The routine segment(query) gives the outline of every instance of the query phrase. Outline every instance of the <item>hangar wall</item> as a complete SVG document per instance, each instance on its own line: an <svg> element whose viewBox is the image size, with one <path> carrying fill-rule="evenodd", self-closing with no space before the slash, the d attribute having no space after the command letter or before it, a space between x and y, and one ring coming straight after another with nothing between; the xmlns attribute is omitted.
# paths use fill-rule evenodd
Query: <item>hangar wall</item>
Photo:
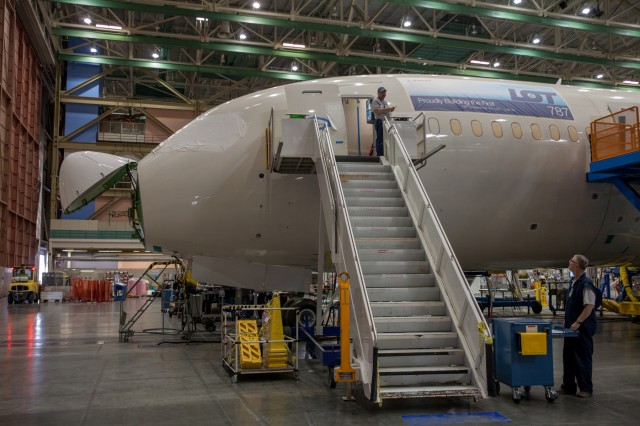
<svg viewBox="0 0 640 426"><path fill-rule="evenodd" d="M39 172L40 164L40 135L41 79L39 62L16 13L15 6L16 0L0 0L0 296L6 294L7 278L6 269L18 264L36 262L39 247L38 236L38 211L40 192Z"/></svg>

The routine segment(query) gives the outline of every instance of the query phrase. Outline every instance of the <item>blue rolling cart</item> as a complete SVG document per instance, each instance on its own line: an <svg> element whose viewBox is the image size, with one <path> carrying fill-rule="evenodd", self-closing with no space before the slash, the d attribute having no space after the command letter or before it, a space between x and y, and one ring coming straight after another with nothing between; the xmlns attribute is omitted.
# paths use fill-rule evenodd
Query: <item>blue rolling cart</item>
<svg viewBox="0 0 640 426"><path fill-rule="evenodd" d="M512 387L512 398L515 403L519 403L523 397L528 398L531 386L543 386L545 390L545 397L548 402L554 402L558 395L554 389L552 339L553 329L550 322L537 319L525 318L502 318L494 320L494 342L496 391L499 393L500 382ZM524 387L524 392L520 391L520 387Z"/></svg>

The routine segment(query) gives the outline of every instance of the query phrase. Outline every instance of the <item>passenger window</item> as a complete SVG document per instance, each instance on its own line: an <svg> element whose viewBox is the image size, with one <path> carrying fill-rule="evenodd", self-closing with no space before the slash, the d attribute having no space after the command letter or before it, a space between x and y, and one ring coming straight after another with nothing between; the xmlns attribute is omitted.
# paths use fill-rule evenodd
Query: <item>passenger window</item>
<svg viewBox="0 0 640 426"><path fill-rule="evenodd" d="M559 141L560 139L560 132L558 126L553 124L549 126L551 138L555 141Z"/></svg>
<svg viewBox="0 0 640 426"><path fill-rule="evenodd" d="M433 118L429 118L428 122L429 128L430 133L436 135L440 134L440 128L438 119L431 117Z"/></svg>
<svg viewBox="0 0 640 426"><path fill-rule="evenodd" d="M450 122L451 129L453 134L457 136L461 135L462 133L462 127L460 121L457 119L451 119Z"/></svg>
<svg viewBox="0 0 640 426"><path fill-rule="evenodd" d="M540 140L542 137L541 129L539 125L535 123L534 123L530 125L531 129L532 137L536 140Z"/></svg>
<svg viewBox="0 0 640 426"><path fill-rule="evenodd" d="M503 130L500 122L496 121L492 121L492 123L491 124L493 133L496 138L502 138L503 134Z"/></svg>
<svg viewBox="0 0 640 426"><path fill-rule="evenodd" d="M481 122L477 120L472 120L471 124L472 126L472 131L475 136L480 137L483 135L483 131Z"/></svg>
<svg viewBox="0 0 640 426"><path fill-rule="evenodd" d="M522 129L520 124L516 122L512 122L511 125L513 136L517 139L522 139L523 135Z"/></svg>
<svg viewBox="0 0 640 426"><path fill-rule="evenodd" d="M572 142L577 142L579 141L579 137L577 129L575 126L568 126L569 137Z"/></svg>

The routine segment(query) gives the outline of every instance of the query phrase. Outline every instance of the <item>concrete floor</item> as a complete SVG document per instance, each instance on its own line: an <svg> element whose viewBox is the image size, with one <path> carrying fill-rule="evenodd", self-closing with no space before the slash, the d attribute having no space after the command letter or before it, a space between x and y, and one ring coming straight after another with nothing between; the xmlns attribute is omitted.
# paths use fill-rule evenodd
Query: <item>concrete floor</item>
<svg viewBox="0 0 640 426"><path fill-rule="evenodd" d="M326 383L327 371L317 360L300 360L300 381L283 376L261 375L242 377L239 383L231 384L229 373L222 367L220 344L194 342L186 346L179 337L135 334L127 344L118 342L118 303L91 304L47 303L40 305L8 305L4 297L0 302L0 320L4 326L0 332L0 425L319 425L409 425L402 416L431 414L497 412L512 420L511 424L614 425L637 424L636 405L640 399L640 326L620 317L608 315L600 324L600 329L595 339L594 396L586 401L573 396L562 396L553 404L546 402L542 387L533 387L530 399L514 405L508 386L503 385L501 396L475 402L468 399L434 399L385 402L382 408L370 404L356 393L357 402L343 402L344 387L329 389ZM153 306L134 328L138 330L162 327L160 308ZM560 384L562 342L554 339L555 384ZM130 316L142 302L138 299L130 299L125 302Z"/></svg>

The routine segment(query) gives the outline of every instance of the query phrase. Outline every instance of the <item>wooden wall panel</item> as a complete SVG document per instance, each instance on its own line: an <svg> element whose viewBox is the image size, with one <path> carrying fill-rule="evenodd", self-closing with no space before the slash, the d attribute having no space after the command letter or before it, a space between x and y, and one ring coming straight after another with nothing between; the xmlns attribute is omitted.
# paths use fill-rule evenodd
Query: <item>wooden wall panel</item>
<svg viewBox="0 0 640 426"><path fill-rule="evenodd" d="M36 263L39 246L37 235L38 204L40 193L39 172L39 150L41 94L42 90L39 64L25 32L17 17L15 10L15 0L0 0L0 266L11 266L22 263Z"/></svg>

